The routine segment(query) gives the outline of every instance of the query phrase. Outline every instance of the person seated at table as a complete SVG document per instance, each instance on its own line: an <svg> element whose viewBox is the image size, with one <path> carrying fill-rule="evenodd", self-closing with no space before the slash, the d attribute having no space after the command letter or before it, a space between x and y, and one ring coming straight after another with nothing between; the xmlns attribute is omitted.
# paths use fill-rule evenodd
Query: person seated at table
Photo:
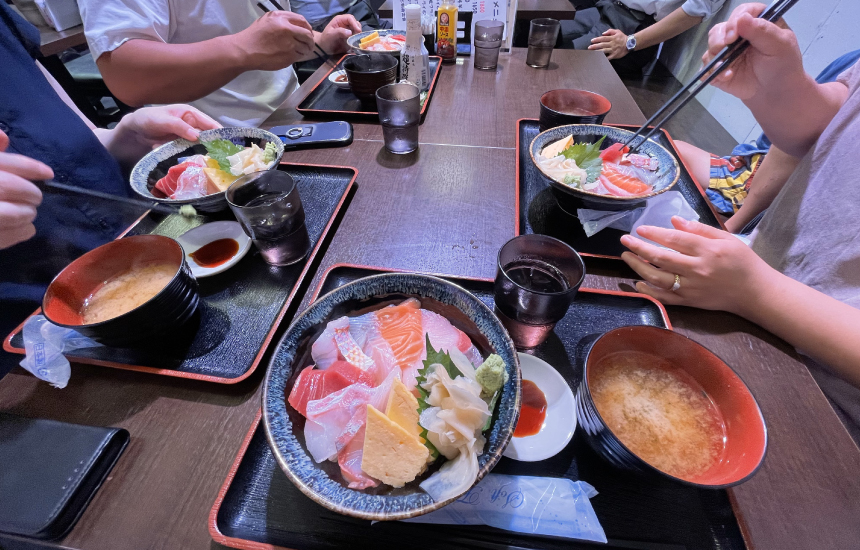
<svg viewBox="0 0 860 550"><path fill-rule="evenodd" d="M766 6L752 2L738 7L727 22L716 26L710 32L706 62L740 36L752 44L739 60L713 81L715 86L743 100L774 144L788 154L802 159L770 204L763 219L752 235L751 248L727 232L696 222L673 218L674 229L639 227L638 234L667 248L657 247L631 235L622 236L622 243L630 249L622 257L645 281L637 283L637 289L669 305L682 305L732 312L764 327L796 348L856 440L860 441L860 268L860 241L857 237L857 220L860 213L860 157L857 152L860 128L860 64L841 74L836 82L820 84L804 72L801 53L795 35L787 27L756 18Z"/></svg>
<svg viewBox="0 0 860 550"><path fill-rule="evenodd" d="M739 233L763 212L801 160L787 154L771 144L766 135L762 133L755 142L741 144L734 148L730 156L722 157L715 155L682 141L675 142L679 152L699 185L706 185L705 190L708 198L720 213L732 217L724 224L731 233ZM843 72L855 64L860 58L860 50L855 50L840 57L827 66L816 78L817 83L833 82ZM747 208L740 209L745 203Z"/></svg>
<svg viewBox="0 0 860 550"><path fill-rule="evenodd" d="M215 121L192 107L177 105L141 109L124 117L113 130L97 129L75 108L71 100L47 72L35 61L40 55L40 37L37 29L12 10L6 2L0 2L0 137L0 338L4 338L31 313L38 308L47 285L67 264L84 253L113 239L143 213L141 209L124 207L115 202L51 190L44 194L31 181L50 180L112 194L130 197L131 191L124 173L155 145L177 138L196 139L200 130L219 127ZM0 378L22 357L0 352Z"/></svg>
<svg viewBox="0 0 860 550"><path fill-rule="evenodd" d="M310 24L314 31L322 32L329 23L336 17L340 15L351 15L357 20L363 31L368 31L378 29L382 26L375 11L368 0L332 0L327 2L316 0L290 0L292 11L304 17Z"/></svg>
<svg viewBox="0 0 860 550"><path fill-rule="evenodd" d="M574 20L561 22L561 38L564 46L576 49L602 51L618 70L624 71L639 72L656 57L658 45L692 28L716 14L724 4L726 0L571 0L577 8Z"/></svg>
<svg viewBox="0 0 860 550"><path fill-rule="evenodd" d="M304 16L289 11L273 10L265 14L249 0L78 0L89 48L107 86L118 99L129 105L189 103L226 126L258 126L276 110L299 86L292 64L316 57L315 43L329 55L347 51L346 38L362 30L353 15L336 15L321 32L314 31ZM289 0L283 0L278 4L289 10Z"/></svg>

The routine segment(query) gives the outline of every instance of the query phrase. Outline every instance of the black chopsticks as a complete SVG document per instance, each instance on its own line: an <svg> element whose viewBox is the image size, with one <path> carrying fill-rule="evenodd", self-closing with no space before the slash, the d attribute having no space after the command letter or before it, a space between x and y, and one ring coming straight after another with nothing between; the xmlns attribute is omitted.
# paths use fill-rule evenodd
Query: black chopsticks
<svg viewBox="0 0 860 550"><path fill-rule="evenodd" d="M628 146L646 131L648 131L643 138L630 148L631 153L635 152L638 147L653 136L670 119L674 116L702 90L722 72L732 64L749 46L749 42L744 39L739 38L735 42L725 47L714 59L701 69L694 78L671 98L641 127L624 144ZM783 16L798 0L775 0L758 16L771 22L775 22ZM680 103L658 122L654 124L657 119L679 100L682 99ZM685 93L689 94L682 98Z"/></svg>
<svg viewBox="0 0 860 550"><path fill-rule="evenodd" d="M316 50L314 53L319 59L334 69L336 66L335 62L332 60L330 55L320 46L315 41L314 45ZM279 11L285 11L281 5L275 0L267 0ZM257 6L265 13L271 11L268 7L261 2L257 2Z"/></svg>
<svg viewBox="0 0 860 550"><path fill-rule="evenodd" d="M48 180L39 183L42 188L51 188L116 202L169 215L179 213L178 209L156 203L124 197L80 187L61 183L52 180Z"/></svg>

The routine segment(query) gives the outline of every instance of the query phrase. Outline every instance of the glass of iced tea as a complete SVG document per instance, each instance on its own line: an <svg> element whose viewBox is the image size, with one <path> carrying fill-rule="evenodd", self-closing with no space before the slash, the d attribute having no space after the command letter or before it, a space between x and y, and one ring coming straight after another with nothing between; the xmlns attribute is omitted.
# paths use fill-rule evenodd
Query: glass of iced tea
<svg viewBox="0 0 860 550"><path fill-rule="evenodd" d="M265 261L271 265L282 266L293 264L304 258L310 250L310 241L305 222L305 214L295 181L289 174L278 170L268 170L245 175L238 178L228 189L226 193L227 202L245 232L260 251Z"/></svg>
<svg viewBox="0 0 860 550"><path fill-rule="evenodd" d="M536 347L545 340L557 322L565 316L585 276L585 265L579 254L567 244L549 236L532 234L515 237L502 246L498 255L497 273L494 286L495 312L508 331L517 348L528 349Z"/></svg>

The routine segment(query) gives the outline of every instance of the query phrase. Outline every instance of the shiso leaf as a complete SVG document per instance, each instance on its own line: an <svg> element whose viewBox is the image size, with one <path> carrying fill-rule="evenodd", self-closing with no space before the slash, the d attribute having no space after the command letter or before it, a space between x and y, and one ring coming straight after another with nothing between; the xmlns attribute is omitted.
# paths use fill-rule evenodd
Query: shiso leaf
<svg viewBox="0 0 860 550"><path fill-rule="evenodd" d="M226 139L217 139L212 141L200 142L206 147L208 155L218 163L221 170L230 173L230 163L226 158L244 150L245 148L237 145Z"/></svg>
<svg viewBox="0 0 860 550"><path fill-rule="evenodd" d="M600 154L600 147L606 136L602 136L597 142L592 144L582 143L574 143L560 153L565 156L565 158L574 160L578 167L586 171L589 183L596 181L599 177L602 171L603 163ZM579 182L580 185L586 182Z"/></svg>

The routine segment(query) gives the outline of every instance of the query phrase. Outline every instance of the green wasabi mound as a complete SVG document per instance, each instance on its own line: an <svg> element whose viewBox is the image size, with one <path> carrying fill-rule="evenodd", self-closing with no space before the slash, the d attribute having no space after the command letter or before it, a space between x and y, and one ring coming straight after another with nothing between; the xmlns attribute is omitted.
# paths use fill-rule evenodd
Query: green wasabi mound
<svg viewBox="0 0 860 550"><path fill-rule="evenodd" d="M500 356L496 354L491 354L476 370L476 379L482 389L482 397L489 398L493 396L497 391L501 389L508 380L508 375L504 362Z"/></svg>

